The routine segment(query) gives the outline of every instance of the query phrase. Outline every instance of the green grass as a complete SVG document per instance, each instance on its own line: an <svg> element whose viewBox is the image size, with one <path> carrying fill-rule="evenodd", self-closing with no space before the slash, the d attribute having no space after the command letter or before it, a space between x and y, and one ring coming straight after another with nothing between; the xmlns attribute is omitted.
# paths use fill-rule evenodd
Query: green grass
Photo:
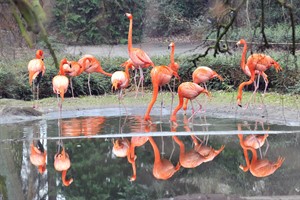
<svg viewBox="0 0 300 200"><path fill-rule="evenodd" d="M91 109L107 107L114 107L119 106L119 102L117 94L112 95L90 96L82 96L75 98L66 97L63 103L63 108L67 110L87 109ZM268 93L264 96L263 100L266 105L275 106L281 106L298 109L299 101L299 95L282 94L274 93ZM236 98L237 92L211 91L212 97L208 102L208 106L221 106L232 105L236 104ZM143 97L140 95L135 99L135 92L127 92L124 97L123 102L127 107L147 107L152 97L152 91L146 91ZM51 97L49 98L45 98L38 101L39 108L46 112L53 111L57 110L57 101L56 97ZM32 106L34 102L30 101L26 101L10 99L0 99L0 106ZM156 102L154 106L159 106L163 98L165 105L169 105L171 101L171 94L168 92L164 92L159 94ZM253 92L243 92L243 96L242 103L246 104L252 93ZM262 94L258 93L256 96L259 103L262 98ZM205 100L204 95L200 95L198 98L200 102ZM177 105L178 101L178 96L176 95L174 99L174 104Z"/></svg>

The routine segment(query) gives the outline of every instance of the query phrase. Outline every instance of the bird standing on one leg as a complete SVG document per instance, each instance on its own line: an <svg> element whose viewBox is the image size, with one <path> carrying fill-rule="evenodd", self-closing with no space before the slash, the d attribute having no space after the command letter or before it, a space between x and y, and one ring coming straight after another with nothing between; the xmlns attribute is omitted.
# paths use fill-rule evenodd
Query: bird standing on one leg
<svg viewBox="0 0 300 200"><path fill-rule="evenodd" d="M46 69L44 63L43 58L44 60L44 54L42 50L37 50L36 53L36 58L29 61L31 62L28 63L29 79L29 83L32 87L33 98L35 101L34 95L35 91L34 90L34 86L36 86L36 100L39 100L39 84L43 75L44 75ZM38 106L36 105L32 106L35 108Z"/></svg>

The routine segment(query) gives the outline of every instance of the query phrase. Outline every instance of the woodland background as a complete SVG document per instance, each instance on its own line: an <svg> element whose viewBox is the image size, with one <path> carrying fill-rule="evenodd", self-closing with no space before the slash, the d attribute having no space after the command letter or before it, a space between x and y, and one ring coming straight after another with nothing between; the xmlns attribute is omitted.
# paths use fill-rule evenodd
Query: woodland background
<svg viewBox="0 0 300 200"><path fill-rule="evenodd" d="M51 85L52 77L57 73L58 61L63 57L75 60L79 58L64 54L65 45L95 45L108 44L112 45L127 44L128 20L123 13L132 12L134 16L133 42L137 43L148 41L168 41L183 42L187 41L199 43L199 47L206 50L204 54L197 54L190 56L177 56L176 60L181 66L179 73L182 77L182 81L191 80L191 73L199 65L209 66L225 77L225 81L221 83L214 81L209 85L209 89L222 90L235 90L239 84L247 78L239 68L241 49L235 50L234 45L240 38L245 38L248 42L249 52L262 52L271 56L281 64L284 70L278 74L271 70L267 72L270 80L269 90L284 93L300 93L300 84L298 72L299 38L300 27L299 23L300 9L296 9L300 6L300 1L290 0L191 0L187 1L171 0L138 0L124 1L112 0L108 1L100 0L75 0L71 1L57 0L44 1L32 0L1 0L0 8L0 98L32 99L27 74L27 63L33 56L36 49L40 48L45 50L48 56L45 60L47 71L41 86L41 98L52 96ZM110 78L93 74L91 82L94 95L103 94L110 91ZM110 73L120 69L119 65L128 58L102 58L101 62L104 69ZM86 84L87 76L83 75L74 79L75 95L87 95ZM168 64L169 56L153 57L154 63ZM146 86L151 89L151 80L147 75L146 80ZM251 90L252 86L247 87Z"/></svg>

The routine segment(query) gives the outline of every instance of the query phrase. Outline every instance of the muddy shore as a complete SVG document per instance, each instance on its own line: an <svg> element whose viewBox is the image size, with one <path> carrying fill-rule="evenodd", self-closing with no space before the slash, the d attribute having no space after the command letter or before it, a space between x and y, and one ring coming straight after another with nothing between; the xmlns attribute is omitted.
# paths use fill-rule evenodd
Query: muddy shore
<svg viewBox="0 0 300 200"><path fill-rule="evenodd" d="M298 97L293 98L289 97L279 96L279 100L274 101L274 96L277 99L276 94L272 94L264 98L264 103L257 102L249 105L249 106L246 110L245 107L238 107L235 100L235 93L230 93L214 92L214 97L204 105L206 112L201 114L209 117L220 118L230 118L253 121L258 121L268 123L292 126L300 126L300 111L298 107L299 103ZM0 99L0 124L15 123L40 119L55 119L58 115L57 98L47 98L39 101L36 109L32 108L33 102L9 99ZM108 95L104 96L71 98L66 98L63 104L63 117L67 118L93 115L97 113L104 116L115 115L114 109L119 107L123 110L121 114L125 115L124 109L119 104L116 95ZM135 98L133 93L127 93L124 99L124 103L126 106L128 111L128 115L139 115L143 116L147 108L148 102L150 102L152 96L151 92L147 92L144 97ZM170 113L170 96L167 92L163 94L160 94L152 110L151 115L159 115L160 105L161 99L164 98L164 105L163 112ZM173 109L178 103L178 98L176 95L175 97ZM205 102L205 97L199 97L201 102ZM177 115L183 114L182 109ZM245 93L245 100L247 97L247 93Z"/></svg>

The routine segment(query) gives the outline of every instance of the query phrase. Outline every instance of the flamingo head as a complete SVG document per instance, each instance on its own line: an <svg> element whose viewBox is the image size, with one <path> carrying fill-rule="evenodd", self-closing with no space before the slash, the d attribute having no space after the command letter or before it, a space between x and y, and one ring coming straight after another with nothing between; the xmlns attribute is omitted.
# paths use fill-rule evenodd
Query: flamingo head
<svg viewBox="0 0 300 200"><path fill-rule="evenodd" d="M242 45L246 44L246 41L243 39L239 40L236 44L236 46L237 46L241 44L244 44Z"/></svg>
<svg viewBox="0 0 300 200"><path fill-rule="evenodd" d="M118 80L114 80L112 84L112 90L115 91L119 89L120 87L120 81Z"/></svg>
<svg viewBox="0 0 300 200"><path fill-rule="evenodd" d="M59 74L61 75L65 75L64 68L66 68L66 66L64 66L65 64L69 65L71 63L68 62L66 58L63 58L60 62L60 69Z"/></svg>
<svg viewBox="0 0 300 200"><path fill-rule="evenodd" d="M168 47L168 49L173 48L175 47L175 43L173 42L171 42Z"/></svg>
<svg viewBox="0 0 300 200"><path fill-rule="evenodd" d="M36 58L38 59L42 59L43 60L44 59L44 55L42 54L44 54L42 50L37 50L36 53Z"/></svg>
<svg viewBox="0 0 300 200"><path fill-rule="evenodd" d="M125 16L126 14L127 18L131 20L133 17L131 13L126 13Z"/></svg>

